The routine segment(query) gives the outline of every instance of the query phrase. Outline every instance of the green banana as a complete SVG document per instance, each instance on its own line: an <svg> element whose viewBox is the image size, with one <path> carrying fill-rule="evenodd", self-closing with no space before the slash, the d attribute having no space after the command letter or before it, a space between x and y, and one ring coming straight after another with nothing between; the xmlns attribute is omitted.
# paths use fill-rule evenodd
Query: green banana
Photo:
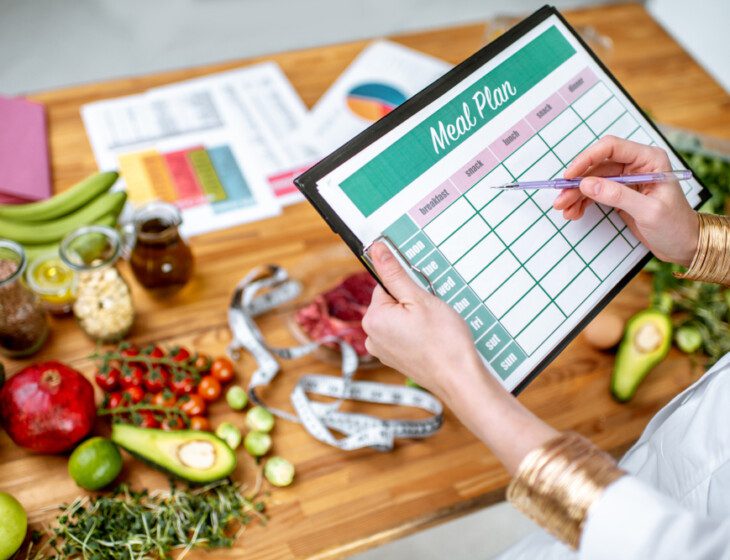
<svg viewBox="0 0 730 560"><path fill-rule="evenodd" d="M37 245L25 245L23 246L28 262L31 262L40 256L51 253L58 254L60 245L60 241L50 243ZM93 225L98 225L110 227L114 227L117 223L118 213L109 213L93 223Z"/></svg>
<svg viewBox="0 0 730 560"><path fill-rule="evenodd" d="M100 172L90 176L61 193L42 201L17 205L0 205L0 219L27 222L40 222L54 220L77 210L110 189L118 177L118 173L113 171Z"/></svg>
<svg viewBox="0 0 730 560"><path fill-rule="evenodd" d="M127 197L124 191L116 191L103 194L75 212L52 221L37 223L22 223L5 220L0 220L0 237L4 237L25 245L33 245L46 244L58 241L68 233L82 226L90 224L107 214L120 213Z"/></svg>

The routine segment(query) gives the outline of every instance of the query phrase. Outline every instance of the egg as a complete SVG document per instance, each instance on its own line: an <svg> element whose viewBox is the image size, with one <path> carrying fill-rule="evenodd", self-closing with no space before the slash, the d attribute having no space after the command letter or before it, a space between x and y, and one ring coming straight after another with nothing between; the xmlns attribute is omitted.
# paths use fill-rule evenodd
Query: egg
<svg viewBox="0 0 730 560"><path fill-rule="evenodd" d="M596 349L605 350L612 348L619 343L623 335L625 324L624 320L614 313L608 312L601 312L584 330L584 336L587 342Z"/></svg>

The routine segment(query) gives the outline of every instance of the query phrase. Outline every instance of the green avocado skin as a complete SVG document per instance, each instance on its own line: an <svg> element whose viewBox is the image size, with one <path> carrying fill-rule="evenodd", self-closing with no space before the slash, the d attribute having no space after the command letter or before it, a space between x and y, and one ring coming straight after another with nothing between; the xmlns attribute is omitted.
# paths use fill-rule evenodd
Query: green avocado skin
<svg viewBox="0 0 730 560"><path fill-rule="evenodd" d="M660 311L652 309L648 309L635 314L627 323L625 333L617 354L611 381L611 393L619 402L626 402L632 399L640 384L652 369L664 359L671 348L672 332L672 323L668 315ZM646 325L653 325L661 335L661 341L655 349L649 352L642 352L635 346L635 337Z"/></svg>
<svg viewBox="0 0 730 560"><path fill-rule="evenodd" d="M195 484L207 484L227 477L235 470L237 462L236 455L225 442L211 433L191 430L169 431L139 427L127 424L113 424L111 437L112 441L146 464L180 479ZM178 448L190 442L209 442L215 449L214 465L206 469L199 469L183 464L177 453Z"/></svg>

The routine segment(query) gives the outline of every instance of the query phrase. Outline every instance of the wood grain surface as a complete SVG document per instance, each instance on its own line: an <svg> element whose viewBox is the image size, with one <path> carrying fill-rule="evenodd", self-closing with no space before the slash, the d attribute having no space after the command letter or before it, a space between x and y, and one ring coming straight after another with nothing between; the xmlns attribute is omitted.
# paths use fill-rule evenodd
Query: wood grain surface
<svg viewBox="0 0 730 560"><path fill-rule="evenodd" d="M391 454L367 450L343 453L312 440L298 425L279 422L275 430L275 452L292 460L298 469L294 486L273 491L269 500L270 525L249 527L232 550L214 551L208 558L340 558L503 499L508 477L496 459L448 412L443 429L430 440L401 442ZM194 238L192 242L197 261L196 276L184 290L169 300L156 301L129 277L138 314L131 338L139 343L185 344L212 354L222 354L228 341L226 306L234 285L251 268L264 263L279 263L304 280L310 294L359 266L310 206L298 203L278 217ZM591 26L614 41L613 49L603 59L634 98L659 121L730 139L730 97L636 4L568 12L568 20L576 26ZM536 414L559 429L577 430L611 453L619 453L635 441L653 414L701 373L676 350L648 377L631 404L620 405L609 397L608 383L614 356L591 350L579 336L519 398ZM59 192L97 169L79 114L82 103L140 92L148 88L266 60L277 61L309 107L368 43L363 41L74 87L29 96L48 108L50 144L55 189ZM66 457L34 456L14 446L4 432L0 432L0 490L11 492L23 503L35 524L49 519L49 506L74 499L80 492L66 473ZM457 64L485 43L484 25L471 25L394 37L395 41ZM51 340L33 360L62 359L91 374L94 366L83 358L94 349L71 318L54 320ZM311 358L285 363L282 375L264 395L270 403L287 407L290 390L301 372L316 371L337 374L337 368ZM645 276L632 281L610 305L610 309L626 317L648 304L649 282ZM166 487L166 477L127 457L123 477L135 487ZM271 342L285 344L294 342L287 325L290 308L265 317L259 322ZM360 372L359 377L401 384L403 378L394 371L376 369ZM241 452L236 478L252 483L255 477L255 464ZM410 418L419 412L350 404L348 408ZM243 418L220 404L213 408L213 424L225 419L241 424ZM238 365L240 382L246 383L254 364L246 356ZM10 373L17 371L25 362L6 362Z"/></svg>

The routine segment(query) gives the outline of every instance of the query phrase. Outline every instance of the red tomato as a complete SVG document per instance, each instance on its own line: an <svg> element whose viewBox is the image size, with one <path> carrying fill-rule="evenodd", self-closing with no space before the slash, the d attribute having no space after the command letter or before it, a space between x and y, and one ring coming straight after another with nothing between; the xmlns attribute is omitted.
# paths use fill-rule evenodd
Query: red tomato
<svg viewBox="0 0 730 560"><path fill-rule="evenodd" d="M186 396L179 404L181 411L185 413L190 417L199 416L205 414L206 408L206 404L202 397L196 394L192 394Z"/></svg>
<svg viewBox="0 0 730 560"><path fill-rule="evenodd" d="M168 389L164 389L164 390L154 395L151 402L156 405L166 407L171 407L175 405L177 400L175 395Z"/></svg>
<svg viewBox="0 0 730 560"><path fill-rule="evenodd" d="M221 395L222 388L220 383L216 378L211 375L202 378L197 388L197 392L204 400L212 402L218 399Z"/></svg>
<svg viewBox="0 0 730 560"><path fill-rule="evenodd" d="M155 366L144 375L143 383L146 390L151 393L158 393L167 387L169 380L169 374L167 370L164 366Z"/></svg>
<svg viewBox="0 0 730 560"><path fill-rule="evenodd" d="M138 387L142 385L144 377L144 372L141 367L134 365L126 366L122 368L120 379L120 384L122 388Z"/></svg>
<svg viewBox="0 0 730 560"><path fill-rule="evenodd" d="M190 352L184 347L179 347L173 349L171 353L172 359L177 362L186 362L190 357Z"/></svg>
<svg viewBox="0 0 730 560"><path fill-rule="evenodd" d="M113 391L119 387L121 372L116 368L111 367L104 370L100 370L96 373L95 378L96 384L103 390L107 392Z"/></svg>
<svg viewBox="0 0 730 560"><path fill-rule="evenodd" d="M123 399L127 402L132 404L136 404L140 403L144 399L145 394L141 386L130 386L122 392Z"/></svg>
<svg viewBox="0 0 730 560"><path fill-rule="evenodd" d="M196 384L194 380L186 374L177 371L173 376L169 383L169 387L175 394L179 396L191 394L195 391Z"/></svg>
<svg viewBox="0 0 730 560"><path fill-rule="evenodd" d="M118 392L113 392L107 396L105 408L110 409L114 409L120 407L122 404L123 398L122 393Z"/></svg>
<svg viewBox="0 0 730 560"><path fill-rule="evenodd" d="M150 351L148 355L153 358L161 358L165 355L163 350L158 346L154 346Z"/></svg>
<svg viewBox="0 0 730 560"><path fill-rule="evenodd" d="M202 431L210 431L210 424L208 419L203 416L193 416L190 421L190 426L189 426L191 430Z"/></svg>
<svg viewBox="0 0 730 560"><path fill-rule="evenodd" d="M211 375L222 383L227 383L233 380L235 376L234 364L227 357L218 357L213 362L211 369Z"/></svg>
<svg viewBox="0 0 730 560"><path fill-rule="evenodd" d="M162 429L168 431L175 430L179 430L184 428L184 424L182 420L179 416L175 415L162 421L161 426Z"/></svg>
<svg viewBox="0 0 730 560"><path fill-rule="evenodd" d="M138 412L140 419L139 426L145 428L157 428L161 425L154 414L150 411L141 411Z"/></svg>
<svg viewBox="0 0 730 560"><path fill-rule="evenodd" d="M195 358L193 365L197 372L201 374L207 373L211 368L212 363L212 359L206 354L202 353L198 353Z"/></svg>

